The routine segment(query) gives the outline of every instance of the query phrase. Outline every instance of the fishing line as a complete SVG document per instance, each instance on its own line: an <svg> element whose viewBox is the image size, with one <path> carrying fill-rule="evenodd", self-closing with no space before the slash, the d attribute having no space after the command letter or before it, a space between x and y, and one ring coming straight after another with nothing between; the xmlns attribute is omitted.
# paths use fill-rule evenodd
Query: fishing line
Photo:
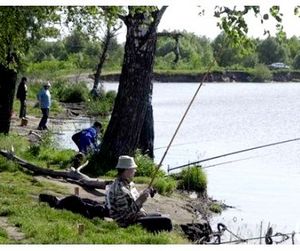
<svg viewBox="0 0 300 251"><path fill-rule="evenodd" d="M192 162L186 164L171 168L168 168L168 172L169 171L192 165L193 165L211 160L212 160L228 156L236 154L241 153L258 149L272 146L276 145L283 144L291 142L300 140L300 138L296 138L292 139L276 142L263 145L258 146L245 149L232 152L216 156L204 159L198 161Z"/></svg>

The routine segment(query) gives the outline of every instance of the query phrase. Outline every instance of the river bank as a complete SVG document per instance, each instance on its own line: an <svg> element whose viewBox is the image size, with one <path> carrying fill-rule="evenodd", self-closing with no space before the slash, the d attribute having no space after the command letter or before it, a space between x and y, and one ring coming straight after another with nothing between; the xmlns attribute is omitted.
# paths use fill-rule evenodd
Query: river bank
<svg viewBox="0 0 300 251"><path fill-rule="evenodd" d="M253 82L257 82L256 78L255 78L253 73L246 72L242 71L213 71L208 74L204 82L218 82L222 83L222 82L226 83L231 82L241 82L246 83ZM155 72L153 75L153 81L158 82L169 82L184 83L201 82L206 72L202 73L176 73L178 72L170 73L159 73ZM272 71L273 76L271 81L278 82L300 82L300 71L291 71L283 70L281 71ZM108 82L119 82L120 73L110 73L108 74L103 74L101 77L102 80Z"/></svg>
<svg viewBox="0 0 300 251"><path fill-rule="evenodd" d="M182 191L176 191L170 196L165 196L158 194L153 198L148 200L145 205L145 209L149 212L159 212L163 214L168 214L176 225L196 222L200 223L204 222L207 218L212 216L213 212L209 209L211 205L216 205L217 202L207 196L198 196L194 193L190 193ZM88 118L83 104L77 104L61 104L64 110L57 116L51 116L51 111L48 123L49 130L57 139L56 135L60 136L66 132L66 128L64 128L64 124L73 124L80 119ZM27 118L28 122L27 126L21 126L21 121L18 117L16 112L14 111L11 122L11 133L15 133L27 139L33 143L37 143L37 142L45 131L37 130L38 124L41 119L37 116L28 115ZM63 197L67 194L74 194L74 190L76 185L68 183L59 179L40 177L36 177L40 180L45 180L50 181L56 185L62 187L65 191L62 195L50 189L46 192L52 194L58 197ZM87 191L84 188L80 188L80 196L98 201L104 202L105 190L100 190L97 195ZM146 185L138 184L139 190L145 189ZM227 205L220 205L225 208ZM72 130L70 127L68 131ZM74 151L75 156L76 151Z"/></svg>

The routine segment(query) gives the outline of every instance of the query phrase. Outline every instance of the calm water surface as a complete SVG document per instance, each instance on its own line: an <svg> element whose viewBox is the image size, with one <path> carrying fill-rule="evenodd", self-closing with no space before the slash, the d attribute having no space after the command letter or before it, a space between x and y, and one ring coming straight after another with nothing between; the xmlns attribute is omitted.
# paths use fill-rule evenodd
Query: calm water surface
<svg viewBox="0 0 300 251"><path fill-rule="evenodd" d="M300 117L298 113L300 108L300 84L290 83L258 84L232 83L210 83L203 86L182 125L163 163L163 168L172 167L201 159L219 155L230 152L289 139L300 137ZM227 210L213 220L214 223L221 222L247 236L259 236L259 226L262 222L264 230L270 223L276 231L285 232L300 231L300 140L290 143L264 148L203 163L204 167L212 166L205 170L208 176L208 194L216 199L220 200L236 208ZM153 103L155 130L155 158L158 163L195 91L199 84L181 83L154 83ZM117 84L105 84L106 89L117 89Z"/></svg>

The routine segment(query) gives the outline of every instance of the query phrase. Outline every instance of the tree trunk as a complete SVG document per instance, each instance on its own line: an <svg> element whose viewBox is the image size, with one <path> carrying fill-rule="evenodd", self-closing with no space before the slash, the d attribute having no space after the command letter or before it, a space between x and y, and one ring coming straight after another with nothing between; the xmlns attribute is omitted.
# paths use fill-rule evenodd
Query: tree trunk
<svg viewBox="0 0 300 251"><path fill-rule="evenodd" d="M149 102L147 106L147 110L142 129L141 134L139 140L138 149L140 149L142 153L143 154L147 154L150 158L154 159L154 130L153 123L154 125L153 117L153 113L151 100L149 100Z"/></svg>
<svg viewBox="0 0 300 251"><path fill-rule="evenodd" d="M8 69L2 65L0 65L0 133L8 134L10 129L10 125L12 113L13 103L15 91L16 86L17 74L15 71Z"/></svg>
<svg viewBox="0 0 300 251"><path fill-rule="evenodd" d="M100 78L103 66L105 61L107 57L107 53L109 44L114 35L111 31L111 27L107 27L106 33L104 38L102 51L99 57L99 62L97 66L96 73L94 74L95 80L94 78L94 83L91 93L94 97L96 97L98 96L98 92L97 91L100 80Z"/></svg>
<svg viewBox="0 0 300 251"><path fill-rule="evenodd" d="M151 99L153 86L152 81L154 58L157 36L156 30L161 17L165 10L164 6L161 10L154 11L150 13L138 13L126 16L124 21L127 27L127 34L126 39L124 60L120 77L119 88L111 118L102 142L100 150L94 162L97 173L102 173L108 170L115 168L119 155L129 155L133 156L135 151L139 145L141 133L143 126L147 127L146 132L149 128L149 135L154 135L153 130L153 119ZM152 149L150 149L153 153L153 138L149 144ZM147 114L147 123L144 122Z"/></svg>

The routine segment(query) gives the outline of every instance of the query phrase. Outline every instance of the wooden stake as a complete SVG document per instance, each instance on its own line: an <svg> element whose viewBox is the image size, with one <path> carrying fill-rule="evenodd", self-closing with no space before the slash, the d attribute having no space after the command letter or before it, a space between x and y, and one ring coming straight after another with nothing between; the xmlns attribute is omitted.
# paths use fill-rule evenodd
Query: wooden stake
<svg viewBox="0 0 300 251"><path fill-rule="evenodd" d="M75 187L74 190L74 194L77 196L79 196L79 187Z"/></svg>
<svg viewBox="0 0 300 251"><path fill-rule="evenodd" d="M78 233L79 235L83 234L84 230L84 224L78 224L77 227Z"/></svg>

